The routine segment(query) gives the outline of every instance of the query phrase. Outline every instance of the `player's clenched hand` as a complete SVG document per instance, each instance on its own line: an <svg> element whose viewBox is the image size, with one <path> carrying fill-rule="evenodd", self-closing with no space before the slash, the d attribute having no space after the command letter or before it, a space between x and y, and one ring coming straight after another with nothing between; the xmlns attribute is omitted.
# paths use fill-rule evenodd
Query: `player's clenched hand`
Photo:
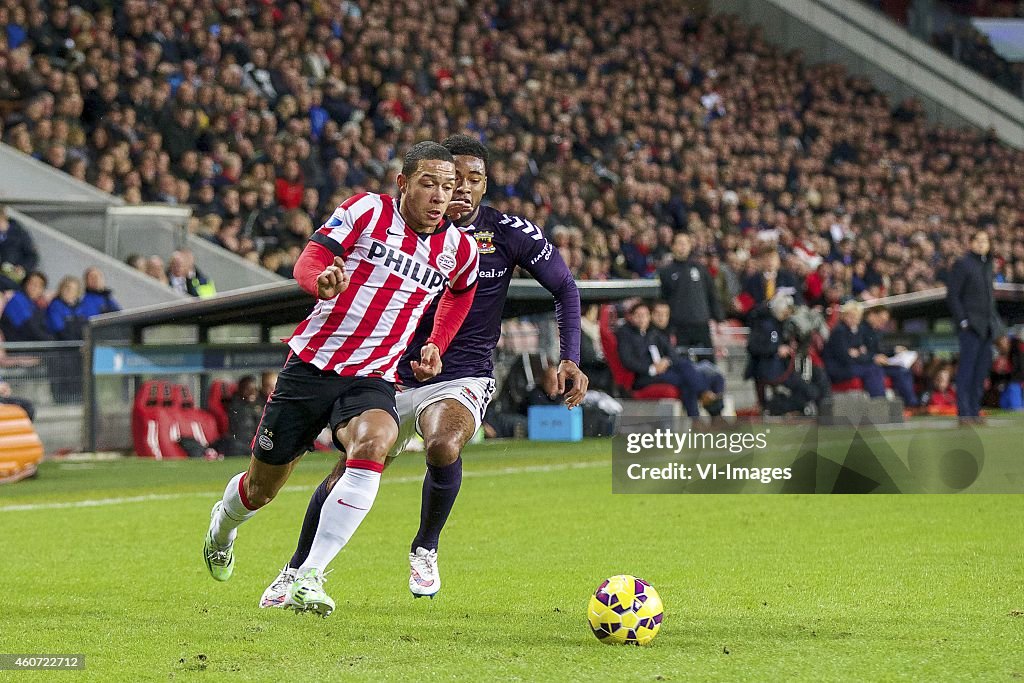
<svg viewBox="0 0 1024 683"><path fill-rule="evenodd" d="M432 343L428 343L422 347L420 361L411 360L411 366L415 378L419 381L426 381L438 375L442 369L442 363L440 353L438 347Z"/></svg>
<svg viewBox="0 0 1024 683"><path fill-rule="evenodd" d="M559 393L565 396L565 403L571 409L580 405L585 397L589 383L589 379L572 360L562 360L559 365L557 373L557 384Z"/></svg>
<svg viewBox="0 0 1024 683"><path fill-rule="evenodd" d="M344 259L335 256L333 265L328 266L317 278L318 298L326 300L332 299L346 290L349 283L349 277L344 268Z"/></svg>

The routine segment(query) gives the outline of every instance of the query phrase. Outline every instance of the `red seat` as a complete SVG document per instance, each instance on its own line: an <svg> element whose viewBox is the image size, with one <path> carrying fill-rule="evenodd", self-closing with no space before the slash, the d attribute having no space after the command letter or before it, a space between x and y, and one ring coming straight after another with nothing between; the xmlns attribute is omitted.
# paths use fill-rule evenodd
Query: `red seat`
<svg viewBox="0 0 1024 683"><path fill-rule="evenodd" d="M206 410L215 418L218 434L227 434L229 427L229 419L227 407L227 402L235 393L237 385L227 380L219 379L211 383L208 394Z"/></svg>
<svg viewBox="0 0 1024 683"><path fill-rule="evenodd" d="M856 376L847 380L832 383L832 389L833 393L840 393L852 391L864 391L864 386L862 380ZM884 379L884 384L887 389L892 389L892 380L887 376Z"/></svg>
<svg viewBox="0 0 1024 683"><path fill-rule="evenodd" d="M626 369L622 364L617 351L617 339L614 328L615 317L613 305L603 305L600 310L599 321L600 340L604 354L614 382L633 398L650 400L661 399L680 399L680 394L675 386L665 383L654 384L637 390L632 390L635 374Z"/></svg>
<svg viewBox="0 0 1024 683"><path fill-rule="evenodd" d="M857 377L854 377L847 380L832 383L832 389L833 393L839 393L853 391L863 391L864 387L861 379Z"/></svg>
<svg viewBox="0 0 1024 683"><path fill-rule="evenodd" d="M175 385L171 388L172 400L172 410L177 421L179 436L192 438L204 446L208 446L219 438L220 433L215 417L208 411L196 407L194 399L188 387L184 385Z"/></svg>
<svg viewBox="0 0 1024 683"><path fill-rule="evenodd" d="M142 384L135 396L132 413L131 426L134 446L137 456L158 459L185 459L187 455L178 443L180 432L177 416L173 403L170 383L160 380L148 380Z"/></svg>

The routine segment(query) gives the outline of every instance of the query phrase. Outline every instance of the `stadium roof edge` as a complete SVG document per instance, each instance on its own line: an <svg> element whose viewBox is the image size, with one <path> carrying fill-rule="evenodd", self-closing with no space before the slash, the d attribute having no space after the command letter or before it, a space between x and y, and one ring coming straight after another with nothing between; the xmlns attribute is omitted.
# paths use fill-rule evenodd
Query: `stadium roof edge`
<svg viewBox="0 0 1024 683"><path fill-rule="evenodd" d="M265 327L296 323L306 317L313 302L311 297L299 287L295 280L238 289L209 298L148 306L97 316L88 321L94 335L106 330L130 328L133 332L149 327L164 325L194 325L207 328L223 325L256 322ZM658 282L653 280L638 281L598 281L578 283L582 301L596 303L619 300L635 296L655 296L658 292ZM523 279L512 281L509 291L509 304L506 308L506 317L553 310L553 301L551 294L535 281Z"/></svg>
<svg viewBox="0 0 1024 683"><path fill-rule="evenodd" d="M938 287L866 301L865 305L869 307L882 306L888 308L895 319L902 320L917 318L926 318L932 320L949 317L949 312L945 302L946 294L946 287ZM1024 320L1024 284L1010 283L996 283L993 288L998 312L1012 324Z"/></svg>

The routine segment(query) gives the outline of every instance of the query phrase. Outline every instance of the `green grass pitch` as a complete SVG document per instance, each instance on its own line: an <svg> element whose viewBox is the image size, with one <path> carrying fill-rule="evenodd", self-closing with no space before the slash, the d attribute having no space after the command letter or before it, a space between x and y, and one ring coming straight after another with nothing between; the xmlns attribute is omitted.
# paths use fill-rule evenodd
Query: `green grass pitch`
<svg viewBox="0 0 1024 683"><path fill-rule="evenodd" d="M1024 677L1024 600L1021 545L1024 534L1024 497L1002 495L864 496L612 496L609 441L590 441L574 445L511 444L474 446L466 452L466 480L440 549L445 590L434 600L413 600L408 591L406 553L418 521L422 458L408 453L387 471L375 508L335 563L326 587L339 604L330 619L256 608L262 591L291 553L309 493L332 464L328 456L311 455L299 466L284 493L240 530L235 577L224 585L209 579L200 555L210 507L243 461L45 463L36 479L0 488L0 542L5 590L0 602L0 653L86 654L86 671L59 673L68 680L437 681L927 680L1016 680ZM610 647L597 642L585 623L587 597L604 578L615 573L633 573L652 582L664 599L667 614L660 635L649 648ZM1 680L27 680L52 674L0 672Z"/></svg>

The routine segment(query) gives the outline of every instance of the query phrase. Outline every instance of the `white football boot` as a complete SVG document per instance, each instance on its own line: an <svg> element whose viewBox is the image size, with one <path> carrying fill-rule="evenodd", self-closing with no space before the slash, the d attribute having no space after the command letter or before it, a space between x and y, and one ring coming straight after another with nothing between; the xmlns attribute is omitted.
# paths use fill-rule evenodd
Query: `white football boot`
<svg viewBox="0 0 1024 683"><path fill-rule="evenodd" d="M409 589L415 597L432 597L441 589L441 583L438 566L437 551L419 547L409 554L410 570Z"/></svg>
<svg viewBox="0 0 1024 683"><path fill-rule="evenodd" d="M291 585L295 581L296 569L291 568L286 565L277 577L268 588L264 591L259 604L259 608L287 608L286 602Z"/></svg>

